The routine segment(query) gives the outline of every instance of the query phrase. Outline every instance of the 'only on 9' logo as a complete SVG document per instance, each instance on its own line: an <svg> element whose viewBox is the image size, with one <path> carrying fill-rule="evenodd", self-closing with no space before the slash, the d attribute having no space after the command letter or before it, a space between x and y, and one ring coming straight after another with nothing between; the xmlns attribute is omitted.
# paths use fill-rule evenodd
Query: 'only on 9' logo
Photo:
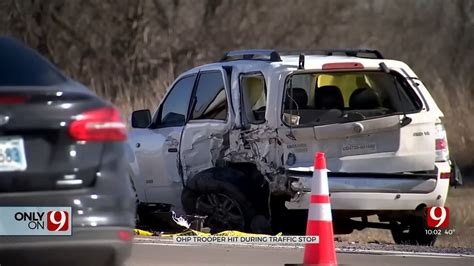
<svg viewBox="0 0 474 266"><path fill-rule="evenodd" d="M431 208L427 208L427 223L428 227L433 228L447 228L449 225L449 208L445 207L429 207Z"/></svg>
<svg viewBox="0 0 474 266"><path fill-rule="evenodd" d="M69 213L66 211L49 211L47 214L47 227L48 231L67 231L69 226Z"/></svg>

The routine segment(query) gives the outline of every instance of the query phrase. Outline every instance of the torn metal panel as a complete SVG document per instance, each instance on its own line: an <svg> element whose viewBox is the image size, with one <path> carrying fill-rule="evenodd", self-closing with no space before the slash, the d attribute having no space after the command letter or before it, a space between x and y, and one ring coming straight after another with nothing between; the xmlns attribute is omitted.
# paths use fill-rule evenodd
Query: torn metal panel
<svg viewBox="0 0 474 266"><path fill-rule="evenodd" d="M265 125L261 125L257 126L252 126L251 130L241 131L236 131L230 132L230 147L225 153L224 160L236 163L241 162L253 162L262 175L266 176L272 192L279 191L287 191L287 177L282 172L281 163L282 165L281 157L282 155L281 142L275 130Z"/></svg>
<svg viewBox="0 0 474 266"><path fill-rule="evenodd" d="M181 161L183 169L184 180L203 170L216 166L216 162L222 159L222 153L226 148L225 144L226 128L226 123L210 122L208 123L189 123L184 131L181 146Z"/></svg>
<svg viewBox="0 0 474 266"><path fill-rule="evenodd" d="M272 175L272 179L269 183L270 190L274 195L281 194L290 195L294 193L294 191L289 190L288 187L288 176L283 173L279 174L276 174Z"/></svg>
<svg viewBox="0 0 474 266"><path fill-rule="evenodd" d="M264 174L267 173L274 173L277 167L274 162L274 158L277 144L275 131L267 127L256 127L249 130L243 131L234 131L230 133L230 146L225 155L225 160L233 162L254 162L259 170Z"/></svg>

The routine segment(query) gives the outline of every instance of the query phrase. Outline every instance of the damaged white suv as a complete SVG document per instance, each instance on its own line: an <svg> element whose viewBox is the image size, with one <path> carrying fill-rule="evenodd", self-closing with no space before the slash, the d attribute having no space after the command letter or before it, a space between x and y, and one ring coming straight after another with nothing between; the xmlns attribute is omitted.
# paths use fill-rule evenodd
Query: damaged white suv
<svg viewBox="0 0 474 266"><path fill-rule="evenodd" d="M165 209L206 216L205 224L215 231L230 229L258 231L278 230L290 226L304 230L304 212L307 208L314 155L316 151L325 151L329 172L329 182L336 233L348 233L368 227L390 229L396 243L432 245L436 237L425 234L425 207L444 206L448 192L451 174L446 134L441 121L443 114L426 88L413 71L403 62L384 59L380 52L373 50L327 50L310 53L281 53L271 50L245 50L229 52L218 62L197 67L180 75L172 85L152 116L149 110L133 111L129 139L130 176L141 204L158 204ZM369 215L378 215L378 222L368 222Z"/></svg>

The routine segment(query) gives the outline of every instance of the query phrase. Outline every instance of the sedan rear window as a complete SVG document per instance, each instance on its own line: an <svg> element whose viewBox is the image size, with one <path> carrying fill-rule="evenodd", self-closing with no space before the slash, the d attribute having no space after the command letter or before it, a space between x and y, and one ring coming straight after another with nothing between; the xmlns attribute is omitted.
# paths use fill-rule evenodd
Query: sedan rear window
<svg viewBox="0 0 474 266"><path fill-rule="evenodd" d="M0 37L0 86L49 86L58 84L66 81L65 77L43 57L32 49L27 47L15 39L7 37Z"/></svg>
<svg viewBox="0 0 474 266"><path fill-rule="evenodd" d="M308 73L294 75L288 80L285 92L283 122L296 126L339 123L397 114L419 112L422 107L422 102L403 77L395 72L389 73L378 71L363 71L349 72L340 72Z"/></svg>

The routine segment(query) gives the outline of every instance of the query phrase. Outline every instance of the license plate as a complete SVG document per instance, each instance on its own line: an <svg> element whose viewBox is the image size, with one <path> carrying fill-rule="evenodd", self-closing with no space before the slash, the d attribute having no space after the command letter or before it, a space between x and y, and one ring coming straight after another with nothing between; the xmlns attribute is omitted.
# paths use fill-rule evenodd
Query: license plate
<svg viewBox="0 0 474 266"><path fill-rule="evenodd" d="M15 171L24 171L27 167L24 148L24 143L22 137L0 137L0 172Z"/></svg>
<svg viewBox="0 0 474 266"><path fill-rule="evenodd" d="M377 152L377 148L375 143L347 143L342 145L342 155L344 156L357 155Z"/></svg>

